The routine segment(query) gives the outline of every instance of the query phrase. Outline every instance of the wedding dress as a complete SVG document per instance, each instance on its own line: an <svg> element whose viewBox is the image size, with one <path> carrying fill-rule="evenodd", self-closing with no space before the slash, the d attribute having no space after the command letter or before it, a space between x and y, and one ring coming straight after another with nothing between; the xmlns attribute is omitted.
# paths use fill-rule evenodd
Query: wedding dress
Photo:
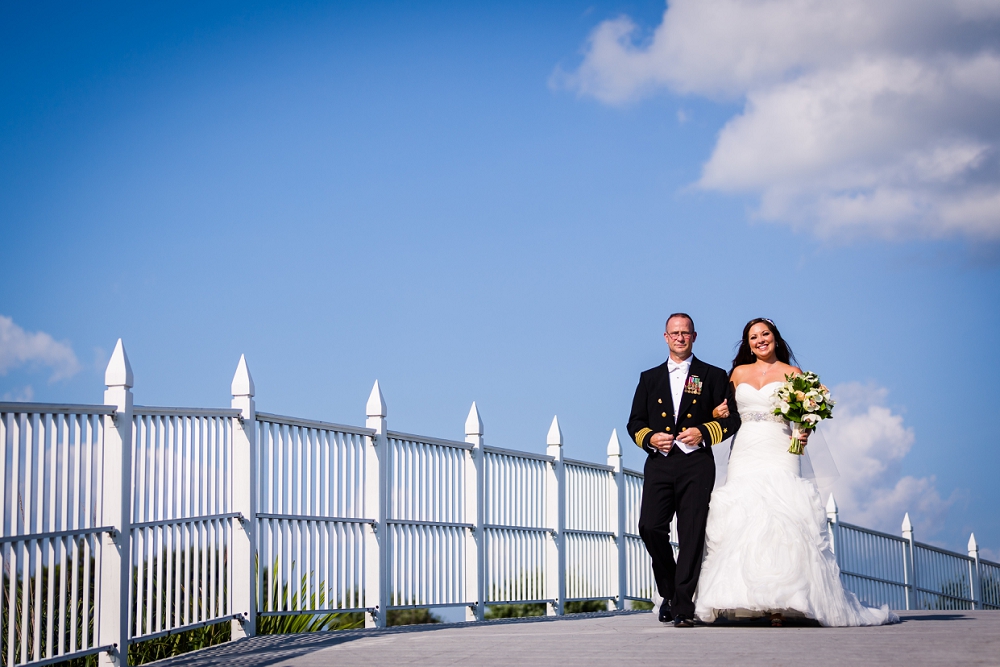
<svg viewBox="0 0 1000 667"><path fill-rule="evenodd" d="M788 453L791 431L787 422L774 415L770 397L782 383L773 381L759 390L743 382L736 389L736 400L742 421L729 461L726 482L712 493L706 531L706 552L696 597L696 616L708 623L721 616L733 619L781 613L785 616L811 618L826 626L862 626L899 622L886 605L879 609L864 606L855 595L843 588L827 528L827 519L815 482L800 475L802 457Z"/></svg>

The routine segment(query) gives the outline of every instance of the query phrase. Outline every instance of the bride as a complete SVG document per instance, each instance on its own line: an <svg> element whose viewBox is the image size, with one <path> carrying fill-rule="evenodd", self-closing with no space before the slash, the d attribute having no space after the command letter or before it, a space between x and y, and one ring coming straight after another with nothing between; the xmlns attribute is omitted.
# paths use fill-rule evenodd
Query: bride
<svg viewBox="0 0 1000 667"><path fill-rule="evenodd" d="M815 482L801 477L801 457L788 452L791 431L788 422L773 414L771 396L790 373L802 372L791 364L792 354L773 322L760 317L747 323L730 375L742 423L731 452L726 483L713 491L706 529L706 553L696 597L696 616L702 621L770 616L772 625L781 625L784 617L810 618L825 626L861 626L899 622L886 605L879 609L864 606L853 593L843 589L827 529L827 520ZM717 408L725 414L726 406Z"/></svg>

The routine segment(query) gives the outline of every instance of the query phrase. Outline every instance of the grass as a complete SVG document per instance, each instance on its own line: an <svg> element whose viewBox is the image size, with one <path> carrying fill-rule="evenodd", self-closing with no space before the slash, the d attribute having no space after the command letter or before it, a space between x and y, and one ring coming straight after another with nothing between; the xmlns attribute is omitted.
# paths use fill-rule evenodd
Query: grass
<svg viewBox="0 0 1000 667"><path fill-rule="evenodd" d="M528 603L526 604L502 604L488 605L485 615L486 619L533 617L546 615L546 603ZM606 600L588 600L586 601L573 601L565 603L564 614L590 613L604 611L608 609Z"/></svg>

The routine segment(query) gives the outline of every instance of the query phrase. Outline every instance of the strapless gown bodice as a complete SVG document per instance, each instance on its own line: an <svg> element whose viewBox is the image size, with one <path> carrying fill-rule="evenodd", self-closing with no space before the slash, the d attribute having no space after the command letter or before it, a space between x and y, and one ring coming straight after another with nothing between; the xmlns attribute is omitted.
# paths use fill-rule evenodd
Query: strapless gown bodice
<svg viewBox="0 0 1000 667"><path fill-rule="evenodd" d="M696 598L696 615L708 623L723 615L729 617L753 617L777 612L814 619L826 626L878 625L899 620L885 607L878 609L863 606L855 595L843 588L828 532L826 515L815 482L801 477L801 457L788 452L791 430L788 422L774 417L771 399L781 382L773 382L759 389L743 382L737 387L735 396L742 422L731 451L726 482L713 492L706 529L706 552Z"/></svg>
<svg viewBox="0 0 1000 667"><path fill-rule="evenodd" d="M736 399L742 422L738 435L739 447L734 447L730 457L727 479L767 474L781 469L796 477L801 476L801 457L788 452L791 434L789 422L772 413L771 397L781 383L772 382L759 389L742 382L736 389Z"/></svg>

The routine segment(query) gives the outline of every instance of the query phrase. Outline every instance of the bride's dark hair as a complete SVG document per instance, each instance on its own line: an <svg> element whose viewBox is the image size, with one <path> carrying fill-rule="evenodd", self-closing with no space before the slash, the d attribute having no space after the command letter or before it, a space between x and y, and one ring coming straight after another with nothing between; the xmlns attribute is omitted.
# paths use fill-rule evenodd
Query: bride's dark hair
<svg viewBox="0 0 1000 667"><path fill-rule="evenodd" d="M798 365L791 349L782 337L777 327L772 320L765 318L754 318L748 322L744 328L741 340L738 344L738 350L733 360L730 376L737 366L755 363L757 359L752 350L748 339L750 328L759 323L764 323L774 335L776 355L779 361L788 364Z"/></svg>

